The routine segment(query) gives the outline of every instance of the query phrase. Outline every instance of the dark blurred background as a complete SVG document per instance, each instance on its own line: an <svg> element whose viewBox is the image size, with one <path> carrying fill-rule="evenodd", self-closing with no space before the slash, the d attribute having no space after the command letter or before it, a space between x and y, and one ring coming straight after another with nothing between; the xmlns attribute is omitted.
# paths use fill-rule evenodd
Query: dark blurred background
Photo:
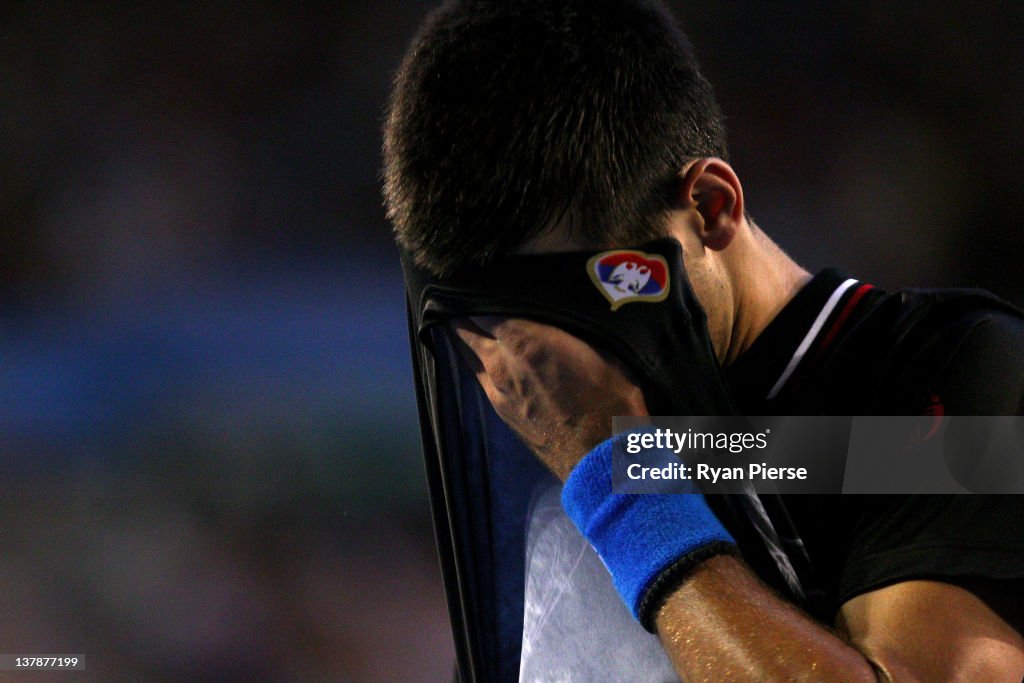
<svg viewBox="0 0 1024 683"><path fill-rule="evenodd" d="M0 13L0 653L86 653L96 679L437 681L449 678L453 656L428 515L407 348L401 275L378 195L379 129L390 76L415 28L433 2L380 2L116 7L113 3L4 3ZM835 264L879 285L978 285L1024 303L1024 249L1016 227L1024 199L1018 188L1024 85L1024 4L1014 3L767 3L751 6L716 1L674 4L729 117L734 160L754 219L811 270Z"/></svg>

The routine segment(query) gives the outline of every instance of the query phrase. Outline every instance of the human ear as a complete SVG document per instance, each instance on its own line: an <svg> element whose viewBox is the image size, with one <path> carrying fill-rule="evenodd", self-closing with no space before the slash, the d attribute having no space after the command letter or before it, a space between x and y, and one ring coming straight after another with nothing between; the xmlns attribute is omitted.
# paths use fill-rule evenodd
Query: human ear
<svg viewBox="0 0 1024 683"><path fill-rule="evenodd" d="M725 249L732 241L744 218L744 200L740 181L730 165L722 159L711 157L698 160L684 170L680 187L680 198L685 206L694 207L704 221L700 231L700 238L705 247L717 251Z"/></svg>

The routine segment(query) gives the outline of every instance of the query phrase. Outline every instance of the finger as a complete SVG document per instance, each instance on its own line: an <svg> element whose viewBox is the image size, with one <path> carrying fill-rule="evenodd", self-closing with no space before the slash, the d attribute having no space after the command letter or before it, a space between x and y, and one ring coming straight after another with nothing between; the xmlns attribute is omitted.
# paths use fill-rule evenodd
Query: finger
<svg viewBox="0 0 1024 683"><path fill-rule="evenodd" d="M532 341L545 345L563 346L567 348L580 347L590 347L590 345L577 336L559 327L524 318L509 318L497 316L472 316L471 320L481 331L496 339L503 347L508 345L514 355L521 355L523 345L529 348Z"/></svg>
<svg viewBox="0 0 1024 683"><path fill-rule="evenodd" d="M463 358L474 374L496 410L501 399L512 391L517 384L522 384L521 374L514 369L516 362L515 358L509 353L510 349L503 347L500 341L477 329L473 322L461 318L448 324L456 336L455 342Z"/></svg>
<svg viewBox="0 0 1024 683"><path fill-rule="evenodd" d="M449 338L452 338L453 346L476 376L485 389L489 383L487 367L494 364L494 359L499 352L497 342L467 319L455 319L448 323Z"/></svg>
<svg viewBox="0 0 1024 683"><path fill-rule="evenodd" d="M463 344L480 357L493 356L498 350L497 342L491 334L477 325L473 319L467 318L458 318L449 322L449 327Z"/></svg>
<svg viewBox="0 0 1024 683"><path fill-rule="evenodd" d="M501 333L505 323L509 322L509 319L501 316L472 316L468 320L482 332L496 339L497 339Z"/></svg>
<svg viewBox="0 0 1024 683"><path fill-rule="evenodd" d="M507 362L516 365L523 361L528 365L535 365L543 359L546 339L553 334L560 332L556 328L529 320L518 318L507 318L495 316L477 316L471 318L472 322L484 332L494 338L498 351Z"/></svg>
<svg viewBox="0 0 1024 683"><path fill-rule="evenodd" d="M542 336L548 332L558 330L558 328L526 318L510 318L502 316L473 316L469 319L483 332L499 340L512 336Z"/></svg>

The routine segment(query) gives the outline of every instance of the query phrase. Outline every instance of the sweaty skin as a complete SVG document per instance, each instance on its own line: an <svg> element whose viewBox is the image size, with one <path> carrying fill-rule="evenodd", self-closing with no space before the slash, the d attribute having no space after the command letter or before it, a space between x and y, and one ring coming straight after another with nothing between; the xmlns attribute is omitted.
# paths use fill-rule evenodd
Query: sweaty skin
<svg viewBox="0 0 1024 683"><path fill-rule="evenodd" d="M972 593L953 585L930 581L907 581L858 596L843 605L833 632L772 593L741 561L720 555L705 562L668 598L655 619L660 640L680 676L687 681L873 681L889 677L895 681L1020 681L1024 671L1024 639ZM609 436L612 415L647 415L642 393L619 366L582 341L557 328L521 319L475 318L453 324L462 352L499 414L563 482L585 453Z"/></svg>

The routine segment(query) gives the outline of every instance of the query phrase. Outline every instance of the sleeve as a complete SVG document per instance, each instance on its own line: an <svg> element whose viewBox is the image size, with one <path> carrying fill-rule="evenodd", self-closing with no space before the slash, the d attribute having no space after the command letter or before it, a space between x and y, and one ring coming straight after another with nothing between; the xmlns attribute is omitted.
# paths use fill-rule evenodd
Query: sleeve
<svg viewBox="0 0 1024 683"><path fill-rule="evenodd" d="M843 501L842 525L851 540L840 578L838 606L861 593L909 579L933 579L958 584L975 593L1023 633L1024 577L1024 495L964 495L873 496L849 497ZM930 386L931 409L946 415L1021 415L1024 392L1024 321L1010 314L994 313L985 316L957 345ZM952 431L946 429L944 446L948 463ZM1014 464L1018 477L1024 469L1024 458ZM1015 436L1016 444L1024 443L1023 434Z"/></svg>

